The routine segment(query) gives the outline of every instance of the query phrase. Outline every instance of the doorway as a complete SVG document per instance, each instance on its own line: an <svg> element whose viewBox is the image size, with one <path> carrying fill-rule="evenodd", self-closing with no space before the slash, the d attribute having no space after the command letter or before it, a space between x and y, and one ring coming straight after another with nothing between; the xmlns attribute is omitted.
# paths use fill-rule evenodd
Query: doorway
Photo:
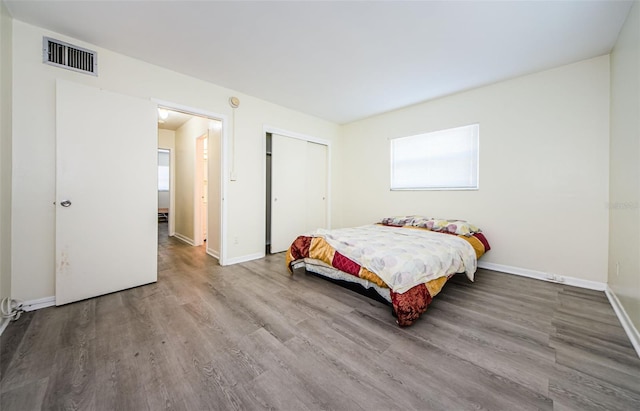
<svg viewBox="0 0 640 411"><path fill-rule="evenodd" d="M222 247L223 212L222 195L225 184L223 177L223 153L224 142L223 124L224 118L182 107L173 107L163 104L159 106L158 121L158 144L160 148L170 147L172 155L170 171L171 187L169 192L172 199L168 217L168 234L192 246L203 246L208 254L218 259L221 265Z"/></svg>

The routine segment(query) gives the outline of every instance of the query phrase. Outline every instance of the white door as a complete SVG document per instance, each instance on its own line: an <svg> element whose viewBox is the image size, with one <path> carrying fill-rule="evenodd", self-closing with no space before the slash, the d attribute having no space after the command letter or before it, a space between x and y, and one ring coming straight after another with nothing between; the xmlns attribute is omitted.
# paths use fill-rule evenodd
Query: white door
<svg viewBox="0 0 640 411"><path fill-rule="evenodd" d="M306 181L305 170L307 166L306 149L307 141L273 134L272 140L271 223L271 254L287 250L296 237L306 232L306 198L305 189Z"/></svg>
<svg viewBox="0 0 640 411"><path fill-rule="evenodd" d="M207 250L211 255L220 256L221 218L221 164L222 160L221 155L221 131L222 127L220 122L215 120L211 120L215 126L210 128L207 143L207 147L208 191L211 196L210 200L207 204L207 220L208 224L207 233Z"/></svg>
<svg viewBox="0 0 640 411"><path fill-rule="evenodd" d="M326 228L327 224L327 146L311 142L307 142L306 153L307 158L306 165L306 182L305 186L306 190L306 231L313 231L319 228Z"/></svg>
<svg viewBox="0 0 640 411"><path fill-rule="evenodd" d="M208 138L206 134L195 140L196 147L195 150L195 156L194 189L194 245L199 246L208 240L207 234L208 216L208 152L207 148Z"/></svg>
<svg viewBox="0 0 640 411"><path fill-rule="evenodd" d="M56 185L56 306L157 281L157 153L156 108L151 102L65 81L58 81L56 100L56 142L57 146Z"/></svg>

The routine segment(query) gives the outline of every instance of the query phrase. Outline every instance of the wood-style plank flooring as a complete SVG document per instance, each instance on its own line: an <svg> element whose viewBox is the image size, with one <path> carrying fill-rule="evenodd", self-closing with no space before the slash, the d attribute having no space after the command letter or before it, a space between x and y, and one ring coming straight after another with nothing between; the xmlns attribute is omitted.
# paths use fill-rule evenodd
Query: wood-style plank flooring
<svg viewBox="0 0 640 411"><path fill-rule="evenodd" d="M156 283L60 307L28 313L8 327L0 339L0 407L1 411L46 409L111 410L234 410L328 410L529 410L640 410L640 362L604 294L480 269L475 284L460 275L447 284L422 318L410 328L398 328L387 306L303 272L290 276L285 267L283 254L229 267L221 267L202 250L166 237L166 227L160 231L159 279Z"/></svg>

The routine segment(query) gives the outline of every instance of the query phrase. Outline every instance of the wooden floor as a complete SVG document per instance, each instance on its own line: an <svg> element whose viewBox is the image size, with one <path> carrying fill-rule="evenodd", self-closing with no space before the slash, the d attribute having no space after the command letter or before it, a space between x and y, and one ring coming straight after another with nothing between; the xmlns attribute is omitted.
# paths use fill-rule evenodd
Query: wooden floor
<svg viewBox="0 0 640 411"><path fill-rule="evenodd" d="M503 410L550 409L563 410L640 410L640 363L604 294L480 269L473 285L462 275L449 282L417 324L401 329L396 326L389 307L302 272L290 277L282 254L222 269L200 249L160 236L158 283L56 308L48 308L27 314L7 328L0 341L0 407L1 411L43 409L118 410L205 409L358 410L461 410L472 409Z"/></svg>

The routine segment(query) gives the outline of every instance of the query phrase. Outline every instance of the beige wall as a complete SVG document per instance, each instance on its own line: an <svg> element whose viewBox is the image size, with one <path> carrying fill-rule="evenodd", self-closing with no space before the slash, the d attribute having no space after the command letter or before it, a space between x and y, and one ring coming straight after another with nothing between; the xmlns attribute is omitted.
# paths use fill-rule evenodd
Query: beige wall
<svg viewBox="0 0 640 411"><path fill-rule="evenodd" d="M172 130L158 129L158 147L164 149L175 150L175 132Z"/></svg>
<svg viewBox="0 0 640 411"><path fill-rule="evenodd" d="M33 26L13 20L13 75L13 229L13 284L14 298L30 300L54 295L54 212L55 176L55 79L61 78L140 98L152 98L223 115L230 119L232 110L228 103L229 96L237 96L242 100L235 119L237 181L229 182L226 201L228 212L227 239L227 256L231 262L263 254L265 234L264 153L264 124L335 141L338 135L338 125L231 90L143 62ZM98 78L42 64L41 58L42 35L49 36L97 51L100 65ZM333 201L333 221L339 221L337 201ZM339 165L334 160L333 176L341 175L336 170Z"/></svg>
<svg viewBox="0 0 640 411"><path fill-rule="evenodd" d="M486 262L602 283L606 282L608 214L605 204L608 200L609 68L608 55L457 94L349 124L343 128L344 164L342 195L344 203L343 217L345 225L358 225L374 222L387 215L420 214L437 217L466 219L479 225L485 232L493 248L482 260ZM390 191L390 169L389 139L464 125L480 123L480 166L478 191Z"/></svg>
<svg viewBox="0 0 640 411"><path fill-rule="evenodd" d="M208 128L209 120L201 117L193 117L177 130L175 134L176 154L176 178L175 195L176 199L175 216L175 226L176 234L194 242L194 205L195 185L194 185L196 165L196 139L204 135L208 135Z"/></svg>
<svg viewBox="0 0 640 411"><path fill-rule="evenodd" d="M608 276L609 284L637 329L640 329L640 135L640 4L635 2L611 54L611 96L610 193L609 214L610 222L609 233L610 239Z"/></svg>
<svg viewBox="0 0 640 411"><path fill-rule="evenodd" d="M12 58L12 20L7 11L4 4L0 2L0 298L11 296L11 270L12 266L11 253L11 212L12 170Z"/></svg>

